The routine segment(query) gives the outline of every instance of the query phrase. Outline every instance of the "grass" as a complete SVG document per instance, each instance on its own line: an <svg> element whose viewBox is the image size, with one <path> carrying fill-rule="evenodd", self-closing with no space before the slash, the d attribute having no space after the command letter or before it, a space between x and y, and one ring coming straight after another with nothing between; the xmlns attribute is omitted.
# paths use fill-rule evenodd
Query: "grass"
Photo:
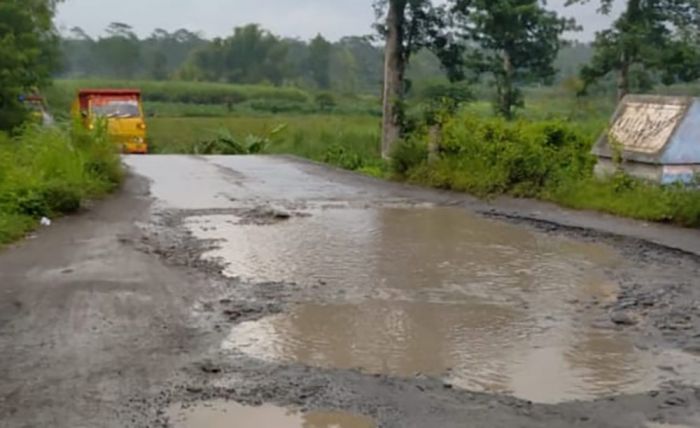
<svg viewBox="0 0 700 428"><path fill-rule="evenodd" d="M671 223L688 227L700 227L700 192L696 189L677 186L662 186L643 182L621 175L605 180L591 178L562 186L547 198L561 205L576 209L583 209L600 211L616 215L649 221Z"/></svg>
<svg viewBox="0 0 700 428"><path fill-rule="evenodd" d="M21 215L6 213L0 211L0 246L19 240L32 230L36 226L36 222L30 217Z"/></svg>
<svg viewBox="0 0 700 428"><path fill-rule="evenodd" d="M277 115L273 116L252 116L217 118L152 118L148 121L150 138L153 153L191 153L193 144L213 138L220 130L225 130L237 138L244 138L249 135L267 136L276 128L283 127L282 131L276 134L266 149L267 153L282 154L293 154L315 160L328 162L351 169L360 169L366 166L378 166L380 157L379 148L380 135L379 122L376 117L365 115Z"/></svg>
<svg viewBox="0 0 700 428"><path fill-rule="evenodd" d="M502 194L518 197L535 198L554 202L571 208L595 210L638 219L695 227L700 226L700 193L697 189L678 186L663 186L631 178L621 172L607 179L594 178L595 159L590 153L594 140L589 129L576 123L561 119L542 121L523 120L512 122L465 113L444 124L439 158L428 162L426 137L419 136L403 144L394 154L394 170L401 178L418 184L470 193L486 198Z"/></svg>
<svg viewBox="0 0 700 428"><path fill-rule="evenodd" d="M107 137L102 129L88 133L78 128L42 128L29 125L14 138L0 134L0 245L6 244L22 237L36 226L40 218L61 216L78 210L85 199L98 197L112 190L120 182L122 175L121 164L114 144Z"/></svg>

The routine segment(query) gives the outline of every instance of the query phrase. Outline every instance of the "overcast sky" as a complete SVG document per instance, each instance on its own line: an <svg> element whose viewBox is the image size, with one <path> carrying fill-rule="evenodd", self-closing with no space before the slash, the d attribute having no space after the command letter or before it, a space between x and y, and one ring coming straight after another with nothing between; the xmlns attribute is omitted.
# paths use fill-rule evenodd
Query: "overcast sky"
<svg viewBox="0 0 700 428"><path fill-rule="evenodd" d="M146 36L155 28L162 28L170 31L181 28L202 32L207 37L229 35L234 27L249 23L258 23L278 35L308 39L319 33L334 41L344 36L370 34L374 15L371 6L372 0L137 0L66 0L60 7L56 21L59 27L66 30L78 25L93 36L99 35L110 22L123 22L132 25L139 35ZM574 17L584 27L584 31L573 36L581 40L590 40L595 32L609 25L611 19L596 14L597 0L585 6L564 7L565 0L548 0L549 7Z"/></svg>

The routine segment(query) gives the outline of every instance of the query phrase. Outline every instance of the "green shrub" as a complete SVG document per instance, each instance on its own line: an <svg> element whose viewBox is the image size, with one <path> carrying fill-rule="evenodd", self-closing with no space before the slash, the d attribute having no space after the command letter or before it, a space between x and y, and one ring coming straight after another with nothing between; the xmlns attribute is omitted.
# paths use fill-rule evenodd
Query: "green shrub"
<svg viewBox="0 0 700 428"><path fill-rule="evenodd" d="M428 152L427 143L418 139L410 139L408 140L400 141L395 147L391 155L391 168L394 173L402 177L407 175L409 171L419 166L428 159Z"/></svg>
<svg viewBox="0 0 700 428"><path fill-rule="evenodd" d="M344 169L353 170L358 170L364 167L365 163L362 156L358 153L340 145L336 144L328 148L322 159L323 162L337 166Z"/></svg>
<svg viewBox="0 0 700 428"><path fill-rule="evenodd" d="M598 179L593 176L594 159L590 153L593 140L586 130L560 120L507 122L499 119L483 118L467 114L445 122L438 158L432 163L412 161L411 150L405 146L396 154L401 163L394 167L414 182L451 190L466 191L481 197L504 194L520 197L533 197L547 200L578 209L591 209L650 221L669 222L686 226L700 226L700 193L697 189L678 186L664 186L639 180L620 172L607 179Z"/></svg>
<svg viewBox="0 0 700 428"><path fill-rule="evenodd" d="M92 131L86 131L79 127L71 129L61 128L43 128L36 126L28 126L13 139L0 135L0 245L20 237L33 227L41 216L52 217L74 212L79 209L84 198L98 197L118 185L122 177L121 165L116 146L108 140L103 125Z"/></svg>
<svg viewBox="0 0 700 428"><path fill-rule="evenodd" d="M36 218L51 215L50 209L48 203L44 198L43 191L40 189L26 187L17 189L15 192L7 192L4 196L5 203L3 204L10 213Z"/></svg>
<svg viewBox="0 0 700 428"><path fill-rule="evenodd" d="M335 98L332 93L328 92L320 92L315 97L315 102L317 106L320 111L330 111L334 109L337 105Z"/></svg>
<svg viewBox="0 0 700 428"><path fill-rule="evenodd" d="M124 172L122 165L115 146L108 136L106 122L96 124L97 128L91 131L87 130L78 123L74 123L71 131L70 138L84 155L83 160L83 170L88 176L86 185L89 186L88 192L99 193L112 190L116 186L122 181Z"/></svg>
<svg viewBox="0 0 700 428"><path fill-rule="evenodd" d="M69 183L57 181L47 183L42 187L40 195L45 204L48 209L47 215L66 214L75 212L80 208L82 199L85 195L82 190Z"/></svg>
<svg viewBox="0 0 700 428"><path fill-rule="evenodd" d="M27 234L34 226L34 221L31 217L3 212L0 209L0 245L12 242Z"/></svg>
<svg viewBox="0 0 700 428"><path fill-rule="evenodd" d="M428 102L438 102L442 100L448 100L457 104L471 101L475 99L474 93L469 83L465 82L450 83L444 82L432 84L425 87L421 90L418 97L421 101Z"/></svg>
<svg viewBox="0 0 700 428"><path fill-rule="evenodd" d="M215 137L195 144L191 151L196 154L204 154L233 155L256 154L263 153L276 137L286 129L286 125L279 125L263 136L250 134L241 139L237 138L226 128L222 128L218 130Z"/></svg>
<svg viewBox="0 0 700 428"><path fill-rule="evenodd" d="M591 173L594 163L590 154L590 141L576 128L561 121L529 122L507 122L501 119L482 119L472 116L461 116L445 122L439 150L442 159L436 162L432 171L417 171L414 178L420 181L426 180L442 187L468 191L481 195L497 193L508 193L518 196L538 197L549 188L555 187L564 179L588 177Z"/></svg>

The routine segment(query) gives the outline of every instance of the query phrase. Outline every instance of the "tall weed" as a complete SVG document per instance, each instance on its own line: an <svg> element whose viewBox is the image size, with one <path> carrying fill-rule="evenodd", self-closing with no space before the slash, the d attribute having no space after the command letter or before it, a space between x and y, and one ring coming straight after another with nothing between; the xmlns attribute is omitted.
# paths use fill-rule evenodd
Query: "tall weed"
<svg viewBox="0 0 700 428"><path fill-rule="evenodd" d="M27 126L15 138L0 135L0 244L8 242L22 235L42 216L51 217L78 211L84 199L99 196L111 190L121 181L122 175L121 165L116 148L107 138L102 128L92 131L86 131L79 128L43 128L36 126Z"/></svg>
<svg viewBox="0 0 700 428"><path fill-rule="evenodd" d="M467 114L450 120L444 126L438 158L433 161L412 162L413 166L406 171L406 155L399 153L398 160L404 163L394 163L394 168L414 182L441 188L468 192L483 197L505 194L514 196L539 198L577 209L589 209L651 221L668 222L685 226L700 226L700 193L697 189L678 186L664 186L635 179L621 172L607 179L594 178L593 171L595 160L590 154L592 140L587 131L561 120L506 122L500 119L486 118Z"/></svg>

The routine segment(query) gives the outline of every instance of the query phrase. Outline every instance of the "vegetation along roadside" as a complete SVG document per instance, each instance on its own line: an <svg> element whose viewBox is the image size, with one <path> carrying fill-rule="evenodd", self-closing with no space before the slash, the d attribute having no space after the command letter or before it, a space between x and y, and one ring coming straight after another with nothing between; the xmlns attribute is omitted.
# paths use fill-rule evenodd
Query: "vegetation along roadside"
<svg viewBox="0 0 700 428"><path fill-rule="evenodd" d="M85 200L102 196L115 188L122 180L122 166L114 144L108 139L102 128L87 132L78 126L68 127L43 128L29 124L13 137L0 133L0 245L9 243L23 236L37 226L41 217L52 218L77 211L84 204Z"/></svg>

